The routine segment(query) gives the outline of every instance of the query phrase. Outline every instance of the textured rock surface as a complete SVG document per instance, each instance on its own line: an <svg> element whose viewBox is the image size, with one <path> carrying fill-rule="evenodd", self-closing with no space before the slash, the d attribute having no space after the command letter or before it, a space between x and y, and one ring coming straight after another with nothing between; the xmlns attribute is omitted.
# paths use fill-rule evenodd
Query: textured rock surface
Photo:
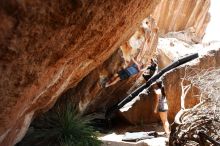
<svg viewBox="0 0 220 146"><path fill-rule="evenodd" d="M189 45L185 46L186 43L179 41L175 39L163 39L158 42L164 44L159 44L161 51L166 50L165 52L160 52L160 54L170 52L166 55L171 59L161 65L163 67L169 64L173 60L177 59L178 57L182 56L186 53L198 52L202 54L201 58L198 59L181 66L171 71L164 75L163 79L165 87L165 92L167 96L169 108L168 115L170 121L173 121L176 114L180 109L180 105L181 87L181 79L184 78L185 73L188 74L192 72L196 72L196 69L207 69L211 67L220 67L219 54L220 56L220 43L216 43L195 45ZM140 100L135 103L132 108L125 112L123 112L120 114L132 124L143 123L148 123L155 122L160 120L159 115L153 115L153 107L152 105L154 96L152 92L150 92L149 96L142 94ZM199 91L195 88L191 88L188 93L185 99L185 107L189 108L193 106L198 103L199 99L197 96ZM158 56L158 60L163 60L164 56ZM186 51L180 51L184 49ZM186 72L184 71L188 68ZM183 82L186 84L188 82ZM181 50L180 47L178 47L181 46Z"/></svg>
<svg viewBox="0 0 220 146"><path fill-rule="evenodd" d="M1 19L0 30L0 99L0 145L4 146L8 146L12 145L21 139L35 112L50 108L54 103L60 94L69 88L74 86L90 72L110 56L117 48L121 44L127 40L138 26L140 21L144 19L154 8L158 1L143 0L134 0L126 1L122 0L110 1L93 1L67 0L59 1L27 0L20 1L4 0L0 2L0 15Z"/></svg>
<svg viewBox="0 0 220 146"><path fill-rule="evenodd" d="M173 0L162 0L158 6L156 8L152 15L154 19L155 19L160 30L160 34L165 34L169 32L178 31L182 31L188 29L185 33L186 36L189 35L192 37L195 42L196 42L200 41L203 36L204 36L205 30L209 21L210 17L208 10L210 6L210 0L183 0L179 1Z"/></svg>
<svg viewBox="0 0 220 146"><path fill-rule="evenodd" d="M195 51L196 48L192 45L186 43L175 38L159 38L157 49L158 53L158 58L157 56L159 63L159 68L162 68L166 66L172 62L173 61L177 59L181 56L184 56L185 54L189 54L194 51Z"/></svg>
<svg viewBox="0 0 220 146"><path fill-rule="evenodd" d="M135 76L128 80L119 83L113 87L102 90L99 84L101 78L109 77L119 70L121 66L126 65L123 61L129 61L131 56L136 53L130 47L136 48L132 43L132 39L128 42L126 42L132 35L140 24L140 22L152 12L159 0L134 0L126 1L122 0L110 1L97 1L65 0L61 1L25 0L20 1L6 0L0 1L0 16L1 20L0 27L0 112L0 145L12 145L21 139L34 115L42 110L46 110L53 106L57 99L63 92L67 91L63 96L71 95L74 102L78 103L81 111L87 113L99 110L104 110L109 105L121 99L142 82L142 80ZM209 0L193 1L183 1L179 2L175 1L162 0L162 2L154 12L162 33L183 30L187 28L200 37L202 37L209 17L207 11L209 4ZM150 58L140 59L146 64L155 51L158 33L157 27L152 23L152 27L151 32L143 32L142 28L136 32L134 36L144 36L146 40L150 36L149 43L144 56ZM175 15L171 15L173 10L176 10ZM117 49L121 46L122 51ZM113 53L113 57L109 58Z"/></svg>
<svg viewBox="0 0 220 146"><path fill-rule="evenodd" d="M109 106L125 97L129 92L133 90L143 82L143 78L141 77L139 78L140 74L132 77L126 80L117 82L118 83L110 87L106 88L101 87L101 82L105 83L107 81L116 73L123 67L127 67L130 61L131 61L131 57L135 57L138 60L144 64L147 64L152 57L155 56L156 47L158 39L158 34L157 27L152 19L146 19L143 23L147 21L153 25L145 27L142 24L139 28L125 44L121 45L119 49L107 60L102 65L98 67L89 74L75 87L70 89L61 96L60 102L66 102L65 100L68 98L77 105L79 105L79 110L85 114L91 113L97 111L104 113Z"/></svg>

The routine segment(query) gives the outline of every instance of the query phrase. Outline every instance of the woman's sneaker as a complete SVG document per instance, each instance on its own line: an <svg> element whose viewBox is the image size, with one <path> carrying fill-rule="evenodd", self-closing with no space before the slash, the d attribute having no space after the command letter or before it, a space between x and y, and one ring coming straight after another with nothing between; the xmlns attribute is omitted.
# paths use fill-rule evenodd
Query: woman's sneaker
<svg viewBox="0 0 220 146"><path fill-rule="evenodd" d="M102 88L106 88L107 83L108 79L108 77L102 76L100 76L100 78L99 83Z"/></svg>

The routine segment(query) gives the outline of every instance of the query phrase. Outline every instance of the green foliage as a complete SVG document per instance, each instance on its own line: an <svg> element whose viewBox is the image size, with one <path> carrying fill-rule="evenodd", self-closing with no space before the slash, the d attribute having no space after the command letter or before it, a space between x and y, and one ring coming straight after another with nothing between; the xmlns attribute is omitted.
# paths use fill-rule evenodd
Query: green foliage
<svg viewBox="0 0 220 146"><path fill-rule="evenodd" d="M56 109L52 111L50 111L43 115L39 117L37 121L34 121L32 125L33 129L30 129L27 135L24 139L19 145L23 146L27 145L40 146L100 146L102 142L97 139L97 134L91 126L89 126L89 121L85 118L84 118L77 114L75 108L71 107L73 106L68 105L68 106L59 107Z"/></svg>

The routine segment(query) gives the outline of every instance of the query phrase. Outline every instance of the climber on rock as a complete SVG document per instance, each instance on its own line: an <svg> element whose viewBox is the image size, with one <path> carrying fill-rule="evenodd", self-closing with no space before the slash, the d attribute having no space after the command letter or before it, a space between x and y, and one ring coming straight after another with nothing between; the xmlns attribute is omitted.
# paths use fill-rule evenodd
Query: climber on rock
<svg viewBox="0 0 220 146"><path fill-rule="evenodd" d="M127 79L132 76L139 73L140 72L144 71L147 68L144 68L142 62L141 64L137 62L134 58L130 59L132 60L132 62L130 66L121 70L116 74L115 73L112 79L110 79L107 83L106 81L105 87L108 87L113 85L117 83L118 81Z"/></svg>

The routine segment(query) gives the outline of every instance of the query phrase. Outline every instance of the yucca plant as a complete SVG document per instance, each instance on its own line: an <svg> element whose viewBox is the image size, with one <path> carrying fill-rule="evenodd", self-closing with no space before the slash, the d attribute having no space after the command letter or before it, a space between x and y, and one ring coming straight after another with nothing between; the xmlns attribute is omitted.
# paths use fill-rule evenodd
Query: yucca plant
<svg viewBox="0 0 220 146"><path fill-rule="evenodd" d="M28 133L24 139L19 145L23 146L27 145L40 146L100 146L102 142L97 139L97 134L91 126L89 126L89 121L78 114L77 113L74 107L70 105L66 105L66 106L59 107L44 114L34 121L32 125L32 129L30 129Z"/></svg>

